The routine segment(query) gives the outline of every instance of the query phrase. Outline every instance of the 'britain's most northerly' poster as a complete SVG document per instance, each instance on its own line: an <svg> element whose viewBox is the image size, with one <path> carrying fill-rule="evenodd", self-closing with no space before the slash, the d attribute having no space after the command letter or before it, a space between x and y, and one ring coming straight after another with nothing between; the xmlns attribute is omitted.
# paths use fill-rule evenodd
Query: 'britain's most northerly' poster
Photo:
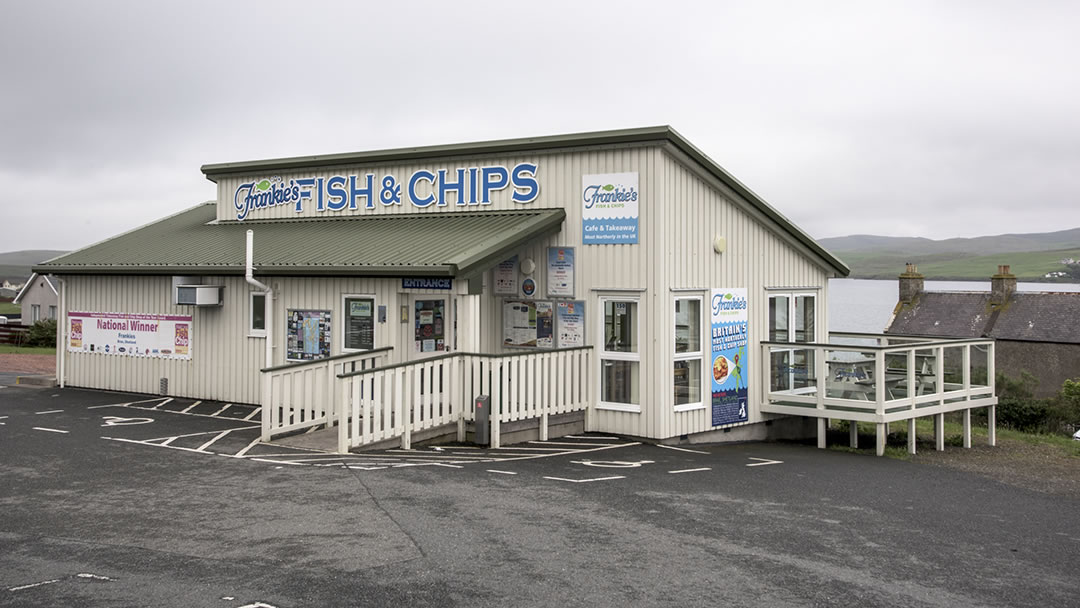
<svg viewBox="0 0 1080 608"><path fill-rule="evenodd" d="M712 289L711 296L710 362L712 362L711 403L713 426L744 422L748 420L748 382L749 374L747 353L748 347L748 319L747 290L743 288L729 289Z"/></svg>

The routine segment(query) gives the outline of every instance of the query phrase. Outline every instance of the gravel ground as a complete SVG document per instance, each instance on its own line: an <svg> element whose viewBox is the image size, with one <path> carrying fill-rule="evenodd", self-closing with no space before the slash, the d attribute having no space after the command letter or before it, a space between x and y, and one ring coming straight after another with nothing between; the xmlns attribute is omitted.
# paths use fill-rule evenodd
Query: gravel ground
<svg viewBox="0 0 1080 608"><path fill-rule="evenodd" d="M29 374L55 374L55 369L56 357L52 355L24 354L0 354L0 371L7 372Z"/></svg>
<svg viewBox="0 0 1080 608"><path fill-rule="evenodd" d="M1080 458L1069 455L1065 449L1055 445L1035 444L1017 440L1005 439L999 436L997 447L986 446L985 437L973 438L972 449L948 446L944 452L936 452L931 444L924 446L920 443L918 453L912 458L912 462L950 468L985 476L1007 484L1050 494L1080 498Z"/></svg>

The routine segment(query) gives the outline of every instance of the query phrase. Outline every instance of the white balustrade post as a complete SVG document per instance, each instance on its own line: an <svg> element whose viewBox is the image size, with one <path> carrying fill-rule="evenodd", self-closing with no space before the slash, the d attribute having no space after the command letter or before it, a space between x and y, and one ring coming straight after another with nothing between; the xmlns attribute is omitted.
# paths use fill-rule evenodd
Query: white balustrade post
<svg viewBox="0 0 1080 608"><path fill-rule="evenodd" d="M885 452L887 432L884 423L876 423L876 456L883 456Z"/></svg>
<svg viewBox="0 0 1080 608"><path fill-rule="evenodd" d="M261 423L261 442L269 442L271 438L271 419L273 410L272 379L271 372L262 372L262 393L261 398L262 406L260 415Z"/></svg>
<svg viewBox="0 0 1080 608"><path fill-rule="evenodd" d="M349 422L350 418L353 414L353 409L349 397L351 390L351 385L354 377L343 379L342 386L342 398L340 402L340 414L338 418L338 453L343 454L348 453L349 449Z"/></svg>
<svg viewBox="0 0 1080 608"><path fill-rule="evenodd" d="M916 454L917 437L916 428L916 418L910 418L908 421L908 450L909 454L914 455Z"/></svg>
<svg viewBox="0 0 1080 608"><path fill-rule="evenodd" d="M940 413L934 416L935 426L935 447L937 451L944 451L945 447L944 415L944 414Z"/></svg>
<svg viewBox="0 0 1080 608"><path fill-rule="evenodd" d="M858 448L858 422L855 420L849 420L849 444L851 448L856 449Z"/></svg>
<svg viewBox="0 0 1080 608"><path fill-rule="evenodd" d="M971 448L971 408L963 409L963 448Z"/></svg>

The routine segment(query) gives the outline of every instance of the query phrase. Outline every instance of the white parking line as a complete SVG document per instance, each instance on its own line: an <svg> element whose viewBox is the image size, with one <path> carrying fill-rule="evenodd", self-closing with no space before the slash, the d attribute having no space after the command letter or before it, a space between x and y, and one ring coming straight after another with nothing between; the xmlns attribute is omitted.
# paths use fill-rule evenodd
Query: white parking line
<svg viewBox="0 0 1080 608"><path fill-rule="evenodd" d="M693 453L709 455L710 452L695 450L660 444L656 444L655 443L656 447L667 449Z"/></svg>
<svg viewBox="0 0 1080 608"><path fill-rule="evenodd" d="M445 463L441 463L437 462L435 463L431 463L435 466L438 466L450 468L456 468L460 469L465 467L460 465Z"/></svg>
<svg viewBox="0 0 1080 608"><path fill-rule="evenodd" d="M113 407L127 407L142 403L147 403L155 401L168 400L172 400L167 398L157 398L153 399L149 399L131 402L127 402L92 406L87 407L87 409L95 409Z"/></svg>
<svg viewBox="0 0 1080 608"><path fill-rule="evenodd" d="M202 445L196 450L201 452L206 450L210 446L217 441L229 434L232 430L226 430L222 431L213 438Z"/></svg>
<svg viewBox="0 0 1080 608"><path fill-rule="evenodd" d="M499 458L498 461L502 462L544 458L563 455L575 455L583 453L607 450L638 445L640 445L640 442L632 442L630 443L594 448L586 450L573 450L564 452L513 457Z"/></svg>
<svg viewBox="0 0 1080 608"><path fill-rule="evenodd" d="M744 466L751 467L764 466L776 464L782 464L784 461L773 460L761 458L752 457L748 457L748 459L753 460L759 461L760 462L750 463Z"/></svg>
<svg viewBox="0 0 1080 608"><path fill-rule="evenodd" d="M202 402L203 401L199 400L194 402L189 406L183 410L182 409L179 413L185 414L198 405L202 403Z"/></svg>
<svg viewBox="0 0 1080 608"><path fill-rule="evenodd" d="M671 474L677 474L693 472L708 471L712 469L708 467L704 467L702 468L698 468L681 470L677 470L667 471Z"/></svg>
<svg viewBox="0 0 1080 608"><path fill-rule="evenodd" d="M508 475L518 475L516 474L518 473L509 471L493 470L490 469L486 472L492 473Z"/></svg>
<svg viewBox="0 0 1080 608"><path fill-rule="evenodd" d="M609 436L582 436L570 435L566 435L562 438L579 439L586 439L609 440L616 440L620 439L619 437Z"/></svg>
<svg viewBox="0 0 1080 608"><path fill-rule="evenodd" d="M59 409L57 410L53 410L38 412L35 413L35 415L42 415L47 414L60 413L64 411L64 410Z"/></svg>
<svg viewBox="0 0 1080 608"><path fill-rule="evenodd" d="M573 483L586 483L590 482L622 479L626 478L623 476L613 476L600 478L582 479L578 480L568 479L556 477L549 477L545 476L544 479L568 482Z"/></svg>
<svg viewBox="0 0 1080 608"><path fill-rule="evenodd" d="M60 581L60 579L53 579L35 583L19 586L8 588L8 592L13 592L45 585L56 583Z"/></svg>
<svg viewBox="0 0 1080 608"><path fill-rule="evenodd" d="M173 401L175 399L171 398L168 398L149 409L157 409Z"/></svg>
<svg viewBox="0 0 1080 608"><path fill-rule="evenodd" d="M246 420L250 420L257 414L261 411L261 408L255 408L252 412L243 418L241 419Z"/></svg>
<svg viewBox="0 0 1080 608"><path fill-rule="evenodd" d="M231 403L227 403L226 405L219 410L213 414L210 414L210 416L216 417L231 407L232 405Z"/></svg>
<svg viewBox="0 0 1080 608"><path fill-rule="evenodd" d="M611 446L616 444L595 443L573 442L538 441L529 441L528 443L532 444L553 445L576 446Z"/></svg>
<svg viewBox="0 0 1080 608"><path fill-rule="evenodd" d="M33 430L46 431L55 433L68 434L70 431L41 427L33 427Z"/></svg>
<svg viewBox="0 0 1080 608"><path fill-rule="evenodd" d="M258 437L250 443L244 448L235 454L234 453L234 457L239 458L243 457L246 453L261 442L261 437Z"/></svg>

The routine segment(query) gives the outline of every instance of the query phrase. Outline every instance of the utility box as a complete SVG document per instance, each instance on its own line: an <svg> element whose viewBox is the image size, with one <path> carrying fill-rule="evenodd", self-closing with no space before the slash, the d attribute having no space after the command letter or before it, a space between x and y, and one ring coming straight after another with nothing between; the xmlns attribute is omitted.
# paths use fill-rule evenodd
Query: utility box
<svg viewBox="0 0 1080 608"><path fill-rule="evenodd" d="M490 399L489 395L478 395L475 400L475 410L474 422L475 426L474 437L474 443L485 446L490 445Z"/></svg>

